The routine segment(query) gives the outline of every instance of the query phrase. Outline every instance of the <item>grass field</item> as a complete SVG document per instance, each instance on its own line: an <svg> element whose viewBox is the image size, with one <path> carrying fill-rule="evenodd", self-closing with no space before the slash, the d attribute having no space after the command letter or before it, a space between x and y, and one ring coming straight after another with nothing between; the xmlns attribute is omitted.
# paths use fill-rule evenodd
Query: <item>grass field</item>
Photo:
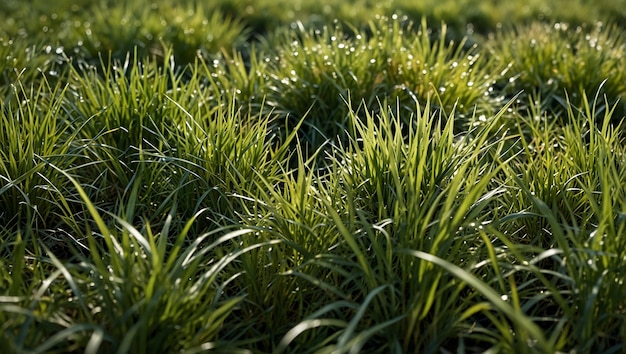
<svg viewBox="0 0 626 354"><path fill-rule="evenodd" d="M0 3L0 215L0 353L477 353L626 353L626 103L626 1L361 0L353 2L265 0L165 1L5 0Z"/></svg>

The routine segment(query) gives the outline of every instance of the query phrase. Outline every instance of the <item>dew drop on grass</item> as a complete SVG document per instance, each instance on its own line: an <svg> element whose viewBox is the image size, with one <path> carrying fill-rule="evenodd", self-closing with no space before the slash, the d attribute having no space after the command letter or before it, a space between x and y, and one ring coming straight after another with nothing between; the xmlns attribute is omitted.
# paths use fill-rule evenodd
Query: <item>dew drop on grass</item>
<svg viewBox="0 0 626 354"><path fill-rule="evenodd" d="M508 295L505 294L501 296L501 299L504 301L508 301Z"/></svg>

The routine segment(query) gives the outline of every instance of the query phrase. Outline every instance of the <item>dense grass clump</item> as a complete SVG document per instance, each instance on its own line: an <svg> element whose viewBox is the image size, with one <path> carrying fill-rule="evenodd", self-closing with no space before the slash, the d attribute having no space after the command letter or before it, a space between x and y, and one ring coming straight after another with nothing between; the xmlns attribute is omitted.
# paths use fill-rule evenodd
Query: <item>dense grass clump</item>
<svg viewBox="0 0 626 354"><path fill-rule="evenodd" d="M584 93L594 94L598 92L606 96L609 105L606 109L618 102L616 115L620 116L626 112L621 101L626 92L623 73L619 68L623 67L626 59L624 52L626 45L622 37L622 31L615 26L608 26L600 22L588 26L572 28L566 23L557 23L552 26L544 24L534 24L518 28L513 31L500 34L494 41L492 53L501 64L509 66L501 79L507 80L507 90L514 95L522 90L532 97L540 96L543 110L561 110L560 116L565 116L569 106L582 107ZM596 102L597 108L605 103L601 100Z"/></svg>
<svg viewBox="0 0 626 354"><path fill-rule="evenodd" d="M155 352L332 353L496 352L513 353L593 352L616 353L626 351L626 275L626 154L624 130L624 12L618 1L566 2L402 1L335 3L320 1L97 1L23 2L7 0L0 4L5 20L0 29L0 341L5 352L151 353Z"/></svg>
<svg viewBox="0 0 626 354"><path fill-rule="evenodd" d="M448 42L445 24L438 33L432 33L424 21L418 26L414 26L407 18L401 19L394 15L391 19L382 17L370 23L362 33L353 28L347 31L336 24L333 28L325 27L320 30L305 30L301 23L295 31L285 31L270 39L265 45L269 52L276 53L275 60L268 56L270 77L267 105L275 108L274 112L291 118L294 123L305 119L301 130L304 139L317 148L327 139L333 140L349 128L349 107L359 107L359 115L363 117L367 107L375 107L380 97L387 97L392 101L397 100L400 111L409 112L420 102L432 100L434 106L449 114L456 111L459 128L466 127L475 112L493 112L496 100L490 95L495 78L474 45L469 45L464 40L460 43Z"/></svg>

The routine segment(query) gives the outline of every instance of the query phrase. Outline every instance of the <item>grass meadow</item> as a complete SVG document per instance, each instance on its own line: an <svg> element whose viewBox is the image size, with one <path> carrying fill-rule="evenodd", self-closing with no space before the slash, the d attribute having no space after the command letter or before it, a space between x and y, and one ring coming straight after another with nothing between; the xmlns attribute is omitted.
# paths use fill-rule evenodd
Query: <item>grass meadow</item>
<svg viewBox="0 0 626 354"><path fill-rule="evenodd" d="M625 353L626 345L626 4L623 0L571 1L388 0L343 2L323 0L148 0L126 1L100 0L5 0L0 3L0 273L0 353L188 353Z"/></svg>

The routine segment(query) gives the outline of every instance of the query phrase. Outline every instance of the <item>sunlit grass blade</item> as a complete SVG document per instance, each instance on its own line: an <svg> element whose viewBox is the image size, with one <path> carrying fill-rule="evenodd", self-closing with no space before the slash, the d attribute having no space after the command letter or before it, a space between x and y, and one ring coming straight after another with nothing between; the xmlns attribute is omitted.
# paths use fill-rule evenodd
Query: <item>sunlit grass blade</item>
<svg viewBox="0 0 626 354"><path fill-rule="evenodd" d="M471 274L459 267L451 263L430 254L419 251L411 250L399 250L398 252L430 262L437 265L461 280L465 282L474 289L479 292L497 309L507 316L511 322L528 331L532 338L537 341L538 348L542 351L548 353L553 352L552 346L545 337L542 330L522 313L521 313L502 299L502 295L497 293L483 282ZM506 330L501 332L506 334Z"/></svg>

